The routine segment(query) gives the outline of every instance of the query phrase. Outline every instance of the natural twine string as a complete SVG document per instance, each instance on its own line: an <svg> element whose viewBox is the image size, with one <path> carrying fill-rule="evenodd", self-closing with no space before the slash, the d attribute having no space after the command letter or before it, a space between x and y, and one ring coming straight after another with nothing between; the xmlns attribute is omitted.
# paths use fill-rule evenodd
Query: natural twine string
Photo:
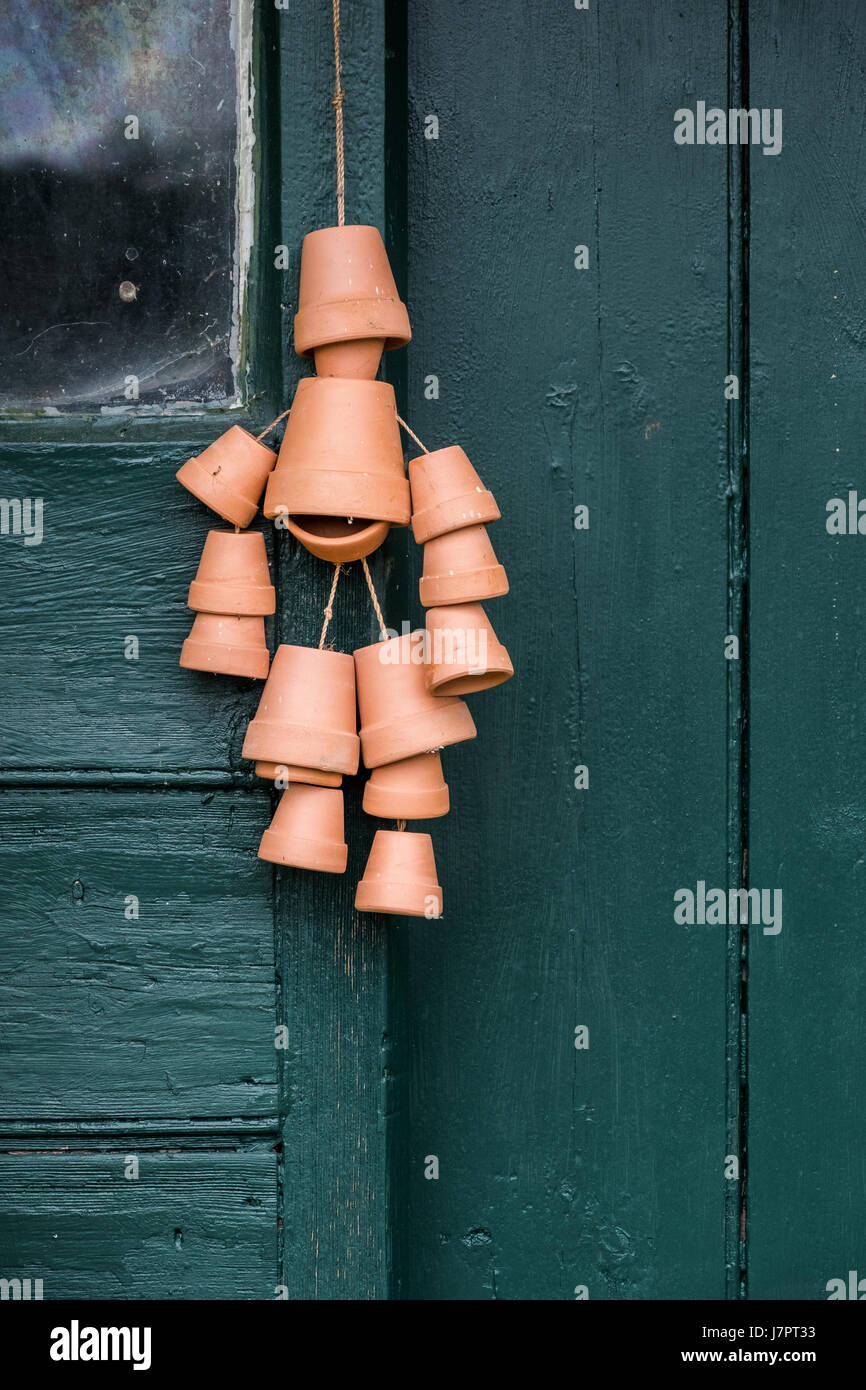
<svg viewBox="0 0 866 1390"><path fill-rule="evenodd" d="M399 424L421 449L425 454L430 452L414 432L402 418L398 414L397 419Z"/></svg>
<svg viewBox="0 0 866 1390"><path fill-rule="evenodd" d="M337 563L334 567L334 572L329 595L328 600L323 613L324 621L318 645L319 650L323 649L329 624L333 616L333 605L336 591L341 570L341 565Z"/></svg>
<svg viewBox="0 0 866 1390"><path fill-rule="evenodd" d="M380 634L383 639L387 638L387 630L383 614L375 590L366 557L362 557L361 561L367 585L380 630Z"/></svg>
<svg viewBox="0 0 866 1390"><path fill-rule="evenodd" d="M257 441L261 441L274 427L290 413L290 408L283 412L257 436Z"/></svg>
<svg viewBox="0 0 866 1390"><path fill-rule="evenodd" d="M340 43L341 35L340 0L332 0L333 34L335 70L335 88L332 104L335 109L336 125L337 202L338 225L342 227L345 223L345 174L343 104L345 94L342 85L341 52Z"/></svg>

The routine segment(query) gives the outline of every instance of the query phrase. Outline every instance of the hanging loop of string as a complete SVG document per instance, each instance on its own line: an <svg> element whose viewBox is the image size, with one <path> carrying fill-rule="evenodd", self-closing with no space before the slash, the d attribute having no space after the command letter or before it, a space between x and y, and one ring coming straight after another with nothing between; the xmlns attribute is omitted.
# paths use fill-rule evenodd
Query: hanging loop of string
<svg viewBox="0 0 866 1390"><path fill-rule="evenodd" d="M333 35L335 71L335 88L331 103L335 109L336 127L337 212L339 226L345 225L345 166L344 143L343 104L345 94L342 84L341 51L340 43L341 35L340 0L332 0Z"/></svg>
<svg viewBox="0 0 866 1390"><path fill-rule="evenodd" d="M361 559L365 578L370 595L375 614L379 625L380 635L384 641L387 637L387 630L383 614L376 593L366 557Z"/></svg>
<svg viewBox="0 0 866 1390"><path fill-rule="evenodd" d="M404 430L414 441L425 454L430 452L414 432L398 414L397 419L398 423Z"/></svg>
<svg viewBox="0 0 866 1390"><path fill-rule="evenodd" d="M323 625L318 645L319 650L323 649L329 625L333 615L333 607L336 591L341 570L341 565L337 563L334 567L334 572L329 595L326 605L323 612Z"/></svg>
<svg viewBox="0 0 866 1390"><path fill-rule="evenodd" d="M275 428L277 424L285 418L290 412L290 408L283 412L264 429L257 437L257 441L261 441L268 433Z"/></svg>

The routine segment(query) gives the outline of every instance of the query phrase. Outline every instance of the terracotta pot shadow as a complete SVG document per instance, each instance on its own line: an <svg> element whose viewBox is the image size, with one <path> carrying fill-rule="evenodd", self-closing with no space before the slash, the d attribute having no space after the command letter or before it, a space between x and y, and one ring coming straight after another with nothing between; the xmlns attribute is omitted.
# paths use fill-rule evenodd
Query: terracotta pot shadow
<svg viewBox="0 0 866 1390"><path fill-rule="evenodd" d="M242 757L260 762L278 763L344 774L355 774L360 760L356 719L354 665L350 654L283 644L278 648L255 717L248 726L242 750Z"/></svg>
<svg viewBox="0 0 866 1390"><path fill-rule="evenodd" d="M362 225L323 228L306 234L302 246L298 306L294 322L295 350L302 355L316 354L316 368L319 375L365 376L371 379L376 376L382 351L404 346L410 341L411 331L406 307L400 300L382 238L376 227ZM350 346L354 351L322 353L321 348Z"/></svg>
<svg viewBox="0 0 866 1390"><path fill-rule="evenodd" d="M399 831L377 830L363 876L356 889L355 907L358 912L371 912L436 919L442 916L443 894L439 886L431 837L426 833Z"/></svg>
<svg viewBox="0 0 866 1390"><path fill-rule="evenodd" d="M179 664L184 668L229 675L262 679L267 678L270 660L265 634L263 617L224 615L197 613L190 634L183 644Z"/></svg>
<svg viewBox="0 0 866 1390"><path fill-rule="evenodd" d="M372 769L476 737L476 727L467 706L459 699L444 701L428 692L424 660L424 633L417 632L359 649L354 653L361 724L361 744L365 766Z"/></svg>
<svg viewBox="0 0 866 1390"><path fill-rule="evenodd" d="M481 603L467 603L461 605L431 608L426 615L427 657L426 676L428 689L435 697L468 695L503 683L513 675L513 667L505 647L499 642Z"/></svg>
<svg viewBox="0 0 866 1390"><path fill-rule="evenodd" d="M313 377L300 380L292 405L275 470L268 483L263 512L270 519L281 517L300 541L320 557L335 563L368 554L386 537L388 524L407 525L410 517L409 485L405 476L394 389L386 382Z"/></svg>
<svg viewBox="0 0 866 1390"><path fill-rule="evenodd" d="M385 819L406 820L438 818L448 813L450 804L449 791L443 777L440 754L436 752L426 752L410 758L377 767L371 773L364 790L362 806L365 813Z"/></svg>
<svg viewBox="0 0 866 1390"><path fill-rule="evenodd" d="M453 446L425 454L409 463L409 476L412 498L412 526L416 542L423 544L435 537L466 527L493 522L500 518L500 512L492 493L486 488L462 448Z"/></svg>
<svg viewBox="0 0 866 1390"><path fill-rule="evenodd" d="M198 455L190 459L178 470L176 477L186 489L225 520L241 527L247 527L255 516L262 493L277 455L239 426L233 426Z"/></svg>
<svg viewBox="0 0 866 1390"><path fill-rule="evenodd" d="M270 826L264 831L258 851L258 858L277 864L330 873L343 873L346 868L348 851L344 834L344 808L342 791L310 785L293 785L283 792Z"/></svg>
<svg viewBox="0 0 866 1390"><path fill-rule="evenodd" d="M191 583L188 596L188 606L195 611L216 614L230 614L247 616L268 615L275 613L275 591L271 583L264 536L257 532L233 532L213 530L207 535L195 579Z"/></svg>
<svg viewBox="0 0 866 1390"><path fill-rule="evenodd" d="M333 788L341 787L343 774L328 772L318 769L304 768L293 765L263 761L255 762L255 772L257 776L270 781L278 780L289 785L297 783Z"/></svg>
<svg viewBox="0 0 866 1390"><path fill-rule="evenodd" d="M505 569L497 560L485 526L477 524L430 539L425 545L423 575L419 582L420 600L424 607L459 604L492 598L506 594L509 587Z"/></svg>

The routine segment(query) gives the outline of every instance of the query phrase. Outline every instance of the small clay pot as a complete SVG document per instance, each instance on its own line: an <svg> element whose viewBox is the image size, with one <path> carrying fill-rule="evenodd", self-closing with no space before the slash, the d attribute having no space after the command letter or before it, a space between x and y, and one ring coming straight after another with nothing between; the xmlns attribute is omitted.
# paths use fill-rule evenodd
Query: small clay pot
<svg viewBox="0 0 866 1390"><path fill-rule="evenodd" d="M316 375L322 377L338 377L373 380L377 375L385 345L385 338L370 338L321 346L313 350Z"/></svg>
<svg viewBox="0 0 866 1390"><path fill-rule="evenodd" d="M241 527L247 527L254 517L269 474L276 460L276 454L239 426L232 426L199 455L190 459L178 470L176 477L186 489L225 520Z"/></svg>
<svg viewBox="0 0 866 1390"><path fill-rule="evenodd" d="M258 760L255 764L256 775L270 781L279 779L288 785L299 783L334 788L340 787L342 783L342 774L278 763Z"/></svg>
<svg viewBox="0 0 866 1390"><path fill-rule="evenodd" d="M375 378L382 352L408 344L411 334L407 310L399 298L382 238L375 226L353 225L318 229L306 235L302 247L298 307L294 322L295 350L303 356L315 355L318 375Z"/></svg>
<svg viewBox="0 0 866 1390"><path fill-rule="evenodd" d="M183 644L179 661L180 667L216 673L262 679L267 678L270 659L266 641L263 617L218 615L209 613L197 613L190 634Z"/></svg>
<svg viewBox="0 0 866 1390"><path fill-rule="evenodd" d="M310 553L335 564L351 562L367 556L384 543L390 529L390 522L326 516L302 516L285 518L286 527L304 546Z"/></svg>
<svg viewBox="0 0 866 1390"><path fill-rule="evenodd" d="M346 868L348 851L344 836L344 808L342 791L310 785L291 785L283 792L270 826L264 831L258 851L258 858L277 864L330 873L344 873Z"/></svg>
<svg viewBox="0 0 866 1390"><path fill-rule="evenodd" d="M396 762L380 766L373 770L365 786L362 805L365 812L383 819L408 820L437 818L448 814L450 802L448 788L443 778L440 754L436 752L427 752Z"/></svg>
<svg viewBox="0 0 866 1390"><path fill-rule="evenodd" d="M489 523L499 519L500 512L492 493L487 490L462 448L451 446L410 461L409 476L412 498L412 526L416 542L422 544L437 536L469 526Z"/></svg>
<svg viewBox="0 0 866 1390"><path fill-rule="evenodd" d="M349 654L284 644L278 647L255 717L248 726L242 750L243 758L344 774L355 774L359 761L359 743L356 720L354 664Z"/></svg>
<svg viewBox="0 0 866 1390"><path fill-rule="evenodd" d="M348 558L346 540L358 519L406 526L410 515L409 485L406 478L393 387L386 382L312 377L299 381L275 469L269 480L264 505L266 517L304 518L291 529L305 545L312 535L316 554L335 563ZM382 533L380 529L365 536L356 556L370 553ZM322 518L341 519L331 546ZM356 541L361 533L351 533Z"/></svg>
<svg viewBox="0 0 866 1390"><path fill-rule="evenodd" d="M377 830L363 876L356 889L355 907L358 912L371 912L436 919L442 916L443 894L438 882L432 842L429 833Z"/></svg>
<svg viewBox="0 0 866 1390"><path fill-rule="evenodd" d="M476 737L476 727L467 706L460 699L445 701L432 695L427 689L424 657L425 641L423 631L364 647L354 653L361 724L361 744L365 766L371 769Z"/></svg>
<svg viewBox="0 0 866 1390"><path fill-rule="evenodd" d="M471 694L505 682L513 675L513 667L506 649L498 640L483 608L479 602L452 606L428 609L426 622L427 640L427 658L426 673L427 687L434 696L457 696Z"/></svg>
<svg viewBox="0 0 866 1390"><path fill-rule="evenodd" d="M196 575L189 588L188 607L199 612L253 616L274 614L275 609L275 590L271 584L264 536L257 532L233 532L213 530L207 535Z"/></svg>
<svg viewBox="0 0 866 1390"><path fill-rule="evenodd" d="M507 594L509 586L505 570L498 562L484 525L477 525L446 533L427 542L425 546L423 575L419 582L420 600L424 607L458 604L486 599Z"/></svg>

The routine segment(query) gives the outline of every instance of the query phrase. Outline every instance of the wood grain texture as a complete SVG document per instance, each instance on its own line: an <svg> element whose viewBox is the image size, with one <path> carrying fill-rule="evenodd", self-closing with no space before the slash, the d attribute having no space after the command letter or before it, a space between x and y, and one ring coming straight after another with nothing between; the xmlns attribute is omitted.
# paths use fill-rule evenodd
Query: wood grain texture
<svg viewBox="0 0 866 1390"><path fill-rule="evenodd" d="M4 1222L0 1273L5 1277L42 1278L44 1300L69 1299L274 1299L277 1282L277 1197L275 1156L268 1146L226 1152L149 1150L134 1145L111 1152L0 1153L0 1200ZM125 1178L129 1156L138 1157L138 1179Z"/></svg>
<svg viewBox="0 0 866 1390"><path fill-rule="evenodd" d="M360 811L362 779L344 779L349 864L345 876L314 875L294 870L277 871L277 914L282 1014L289 1029L289 1050L282 1056L284 1277L292 1298L383 1300L389 1296L390 1240L388 1221L388 998L389 940L394 927L380 919L355 915L352 902L376 825ZM306 4L283 13L280 26L283 153L282 239L293 251L284 286L286 339L291 349L301 242L307 231L336 222L333 91L334 78L330 6ZM378 0L343 5L347 222L370 222L384 231L384 5ZM308 555L287 532L278 536L280 640L316 644L333 568ZM327 641L348 652L377 639L376 621L358 563L341 576ZM387 614L392 612L393 578L408 541L404 529L370 560L373 578ZM312 368L289 352L286 395L290 397L298 377Z"/></svg>
<svg viewBox="0 0 866 1390"><path fill-rule="evenodd" d="M181 488L173 475L182 462L204 445L193 440L140 446L129 443L7 445L4 450L4 496L44 497L44 537L41 545L26 546L22 537L5 537L0 548L0 576L6 598L0 616L0 700L4 714L4 768L72 769L223 769L239 765L243 733L261 692L261 683L180 669L179 653L194 617L185 604L207 531L224 524ZM138 660L125 659L125 641L131 635L139 640ZM214 423L211 438L222 428Z"/></svg>
<svg viewBox="0 0 866 1390"><path fill-rule="evenodd" d="M7 791L0 795L3 933L0 939L0 980L4 1002L0 1032L3 1119L112 1120L149 1117L270 1116L276 1124L275 1001L271 875L254 854L269 812L266 793ZM125 918L128 895L138 898L138 920Z"/></svg>
<svg viewBox="0 0 866 1390"><path fill-rule="evenodd" d="M411 1092L404 1221L399 1260L403 1295L415 1299L572 1299L581 1284L592 1298L717 1298L724 1294L725 930L675 926L673 895L678 886L725 881L726 670L723 658L726 588L726 163L673 145L673 110L726 78L727 7L592 6L442 5L416 0L410 5L409 296L415 332L410 351L410 421L430 449L460 442L494 491L504 516L490 536L511 580L511 594L487 608L516 665L515 680L471 701L480 737L443 755L453 812L433 829L446 913L436 926L413 925L410 938ZM574 530L575 505L590 506L590 530ZM573 789L575 765L589 765L589 791ZM439 1156L440 1180L424 1180L425 1155ZM589 1025L589 1051L574 1049L575 1026ZM423 398L428 373L440 378L439 401ZM439 114L439 140L423 137L427 114ZM589 247L589 270L574 269L575 246Z"/></svg>
<svg viewBox="0 0 866 1390"><path fill-rule="evenodd" d="M783 890L783 928L779 936L753 936L749 964L749 1296L756 1299L826 1299L828 1279L866 1273L862 1236L866 1196L866 1126L861 1095L866 1026L863 1007L864 831L863 649L866 536L827 534L827 502L855 490L865 497L861 423L866 380L863 245L865 227L866 14L858 4L752 0L749 13L752 103L783 107L785 139L781 157L752 156L751 707L751 883Z"/></svg>

